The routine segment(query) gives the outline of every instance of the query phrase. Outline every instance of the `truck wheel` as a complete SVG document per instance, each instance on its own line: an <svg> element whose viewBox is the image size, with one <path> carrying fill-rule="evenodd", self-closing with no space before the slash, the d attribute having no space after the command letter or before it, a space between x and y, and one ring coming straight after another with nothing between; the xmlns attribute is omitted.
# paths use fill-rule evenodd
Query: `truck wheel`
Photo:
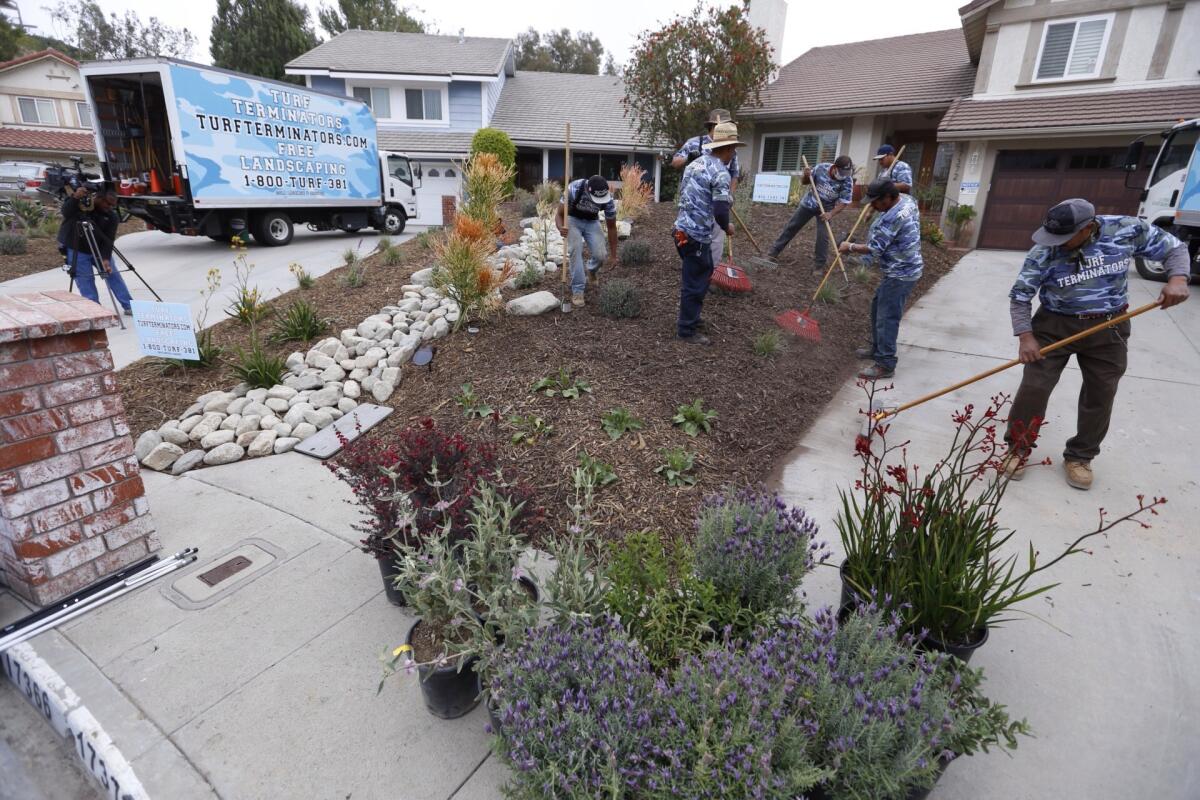
<svg viewBox="0 0 1200 800"><path fill-rule="evenodd" d="M287 214L277 211L266 211L258 217L253 233L256 241L261 245L271 247L288 245L292 239L294 232L293 224Z"/></svg>
<svg viewBox="0 0 1200 800"><path fill-rule="evenodd" d="M1135 265L1138 273L1143 279L1160 282L1166 282L1167 278L1167 274L1162 262L1152 261L1139 257L1135 257Z"/></svg>
<svg viewBox="0 0 1200 800"><path fill-rule="evenodd" d="M393 237L402 234L406 226L406 216L402 209L395 207L388 207L384 214L382 228L383 233Z"/></svg>

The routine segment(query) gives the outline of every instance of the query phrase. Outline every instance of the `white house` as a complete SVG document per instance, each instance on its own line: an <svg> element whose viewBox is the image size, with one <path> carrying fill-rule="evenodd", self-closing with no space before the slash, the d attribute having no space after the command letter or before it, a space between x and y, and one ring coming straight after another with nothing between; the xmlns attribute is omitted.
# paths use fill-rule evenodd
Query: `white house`
<svg viewBox="0 0 1200 800"><path fill-rule="evenodd" d="M91 116L83 94L77 61L55 50L49 49L0 63L0 161L66 162L70 156L77 155L94 158L95 148L91 133Z"/></svg>

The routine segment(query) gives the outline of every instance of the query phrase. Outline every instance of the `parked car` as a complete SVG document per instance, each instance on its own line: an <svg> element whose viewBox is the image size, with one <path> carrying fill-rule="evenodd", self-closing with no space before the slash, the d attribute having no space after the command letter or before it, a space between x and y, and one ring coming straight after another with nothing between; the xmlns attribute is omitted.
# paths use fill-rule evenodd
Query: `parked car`
<svg viewBox="0 0 1200 800"><path fill-rule="evenodd" d="M22 197L27 199L40 200L39 188L43 181L46 168L44 164L29 162L17 162L0 162L0 199L10 200L15 197Z"/></svg>

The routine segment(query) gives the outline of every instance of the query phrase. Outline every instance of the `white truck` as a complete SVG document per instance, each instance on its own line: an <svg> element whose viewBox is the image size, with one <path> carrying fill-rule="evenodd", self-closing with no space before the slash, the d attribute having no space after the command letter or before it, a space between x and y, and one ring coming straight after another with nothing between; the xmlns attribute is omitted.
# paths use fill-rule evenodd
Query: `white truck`
<svg viewBox="0 0 1200 800"><path fill-rule="evenodd" d="M223 241L248 232L262 246L281 246L291 242L295 224L307 224L311 229L355 232L368 226L396 236L417 213L416 190L420 187L421 166L402 153L379 151L374 116L361 100L168 58L157 57L86 63L81 68L85 94L92 111L94 138L103 176L121 195L120 204L153 229Z"/></svg>
<svg viewBox="0 0 1200 800"><path fill-rule="evenodd" d="M1200 275L1200 118L1180 122L1160 134L1162 139L1145 185L1141 192L1138 216L1171 232L1188 245L1191 259L1193 279ZM1131 142L1126 155L1124 168L1128 174L1140 168L1145 145L1144 136ZM1138 258L1135 263L1140 276L1151 280L1166 281L1166 274L1162 264Z"/></svg>

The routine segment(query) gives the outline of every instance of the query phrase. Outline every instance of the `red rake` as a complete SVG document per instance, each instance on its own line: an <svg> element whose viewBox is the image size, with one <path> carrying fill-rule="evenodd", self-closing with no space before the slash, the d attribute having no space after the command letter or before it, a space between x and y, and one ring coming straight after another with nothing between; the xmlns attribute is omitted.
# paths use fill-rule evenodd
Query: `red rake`
<svg viewBox="0 0 1200 800"><path fill-rule="evenodd" d="M729 257L716 266L711 277L711 282L720 288L733 293L746 293L752 291L752 284L745 270L733 264L732 240L727 238L729 253Z"/></svg>
<svg viewBox="0 0 1200 800"><path fill-rule="evenodd" d="M775 319L776 323L784 330L798 337L815 342L822 341L818 322L809 315L809 310L799 311L792 309L779 314Z"/></svg>

